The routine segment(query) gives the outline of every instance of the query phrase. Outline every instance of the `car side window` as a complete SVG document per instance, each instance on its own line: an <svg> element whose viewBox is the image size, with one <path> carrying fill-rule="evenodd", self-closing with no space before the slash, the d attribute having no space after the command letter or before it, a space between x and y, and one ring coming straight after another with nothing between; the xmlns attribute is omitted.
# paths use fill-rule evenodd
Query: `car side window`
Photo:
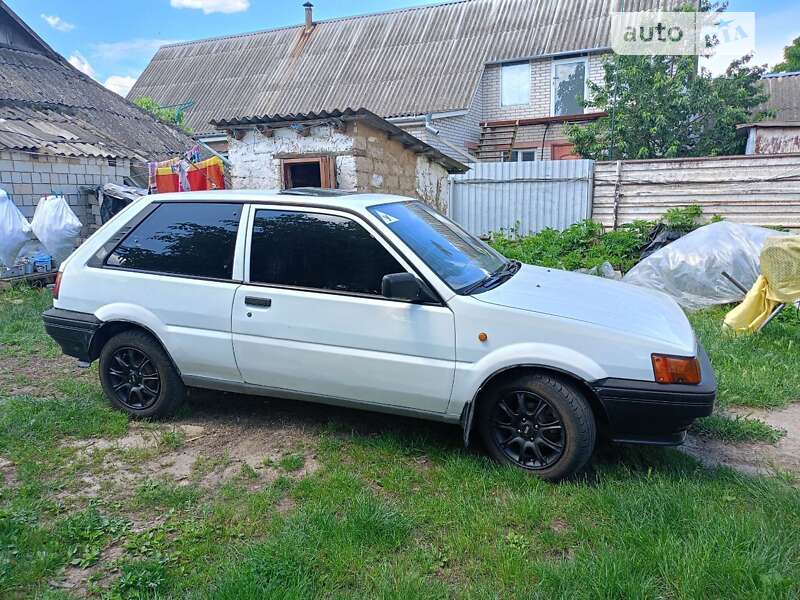
<svg viewBox="0 0 800 600"><path fill-rule="evenodd" d="M242 204L197 202L193 203L165 203L160 205L129 233L107 258L106 265L135 270L219 279L231 279L237 233L242 210Z"/></svg>
<svg viewBox="0 0 800 600"><path fill-rule="evenodd" d="M381 296L381 286L384 275L406 271L389 252L363 227L349 218L320 213L273 210L259 210L255 213L250 252L250 282Z"/></svg>

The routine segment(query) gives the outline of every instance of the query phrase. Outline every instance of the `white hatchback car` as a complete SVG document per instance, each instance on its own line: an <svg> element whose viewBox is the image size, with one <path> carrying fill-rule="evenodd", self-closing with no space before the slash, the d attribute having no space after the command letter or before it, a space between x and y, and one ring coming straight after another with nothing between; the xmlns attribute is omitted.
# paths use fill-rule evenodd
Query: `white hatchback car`
<svg viewBox="0 0 800 600"><path fill-rule="evenodd" d="M339 193L321 190L292 190L284 192L219 191L156 195L137 200L99 230L62 265L54 291L54 307L44 314L46 329L66 353L87 364L99 358L102 386L114 406L140 418L170 414L184 398L186 386L344 405L461 424L466 444L475 428L493 458L556 481L586 466L599 432L613 441L668 445L681 443L692 420L712 412L716 389L713 371L682 310L668 296L618 282L510 261L422 203L398 196Z"/></svg>

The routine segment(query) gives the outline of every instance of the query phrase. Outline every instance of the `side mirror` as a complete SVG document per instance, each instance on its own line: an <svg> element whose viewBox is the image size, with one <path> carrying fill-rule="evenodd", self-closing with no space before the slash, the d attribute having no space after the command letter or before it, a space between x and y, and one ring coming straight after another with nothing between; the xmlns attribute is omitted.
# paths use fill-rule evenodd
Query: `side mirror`
<svg viewBox="0 0 800 600"><path fill-rule="evenodd" d="M428 290L427 286L414 275L410 273L405 272L385 275L382 280L382 295L387 298L394 299L403 300L411 302L424 302L434 300L432 293Z"/></svg>

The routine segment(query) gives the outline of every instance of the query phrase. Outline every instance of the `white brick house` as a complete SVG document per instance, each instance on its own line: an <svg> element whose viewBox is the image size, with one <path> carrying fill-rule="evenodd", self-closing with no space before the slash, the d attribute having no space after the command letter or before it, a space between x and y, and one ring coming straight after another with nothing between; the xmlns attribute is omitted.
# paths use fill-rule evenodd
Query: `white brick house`
<svg viewBox="0 0 800 600"><path fill-rule="evenodd" d="M609 54L611 13L622 8L622 0L466 0L316 22L307 4L305 24L164 46L158 51L129 94L130 99L148 95L164 106L192 102L186 121L199 138L218 139L219 134L209 123L237 116L269 116L328 111L363 106L458 160L529 160L543 158L565 158L572 155L561 130L564 122L586 122L599 114L587 114L582 104L587 80L601 81L603 57ZM625 11L670 9L684 0L625 0ZM205 76L212 67L216 75L212 78Z"/></svg>

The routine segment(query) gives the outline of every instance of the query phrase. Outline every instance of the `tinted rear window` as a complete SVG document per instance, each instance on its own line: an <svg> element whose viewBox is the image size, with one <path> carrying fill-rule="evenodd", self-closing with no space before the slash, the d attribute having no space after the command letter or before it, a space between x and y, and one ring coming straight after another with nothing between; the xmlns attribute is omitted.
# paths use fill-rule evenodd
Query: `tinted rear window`
<svg viewBox="0 0 800 600"><path fill-rule="evenodd" d="M107 265L136 270L221 279L231 279L236 239L242 208L241 204L186 203L166 203L159 206L124 239L106 260Z"/></svg>

